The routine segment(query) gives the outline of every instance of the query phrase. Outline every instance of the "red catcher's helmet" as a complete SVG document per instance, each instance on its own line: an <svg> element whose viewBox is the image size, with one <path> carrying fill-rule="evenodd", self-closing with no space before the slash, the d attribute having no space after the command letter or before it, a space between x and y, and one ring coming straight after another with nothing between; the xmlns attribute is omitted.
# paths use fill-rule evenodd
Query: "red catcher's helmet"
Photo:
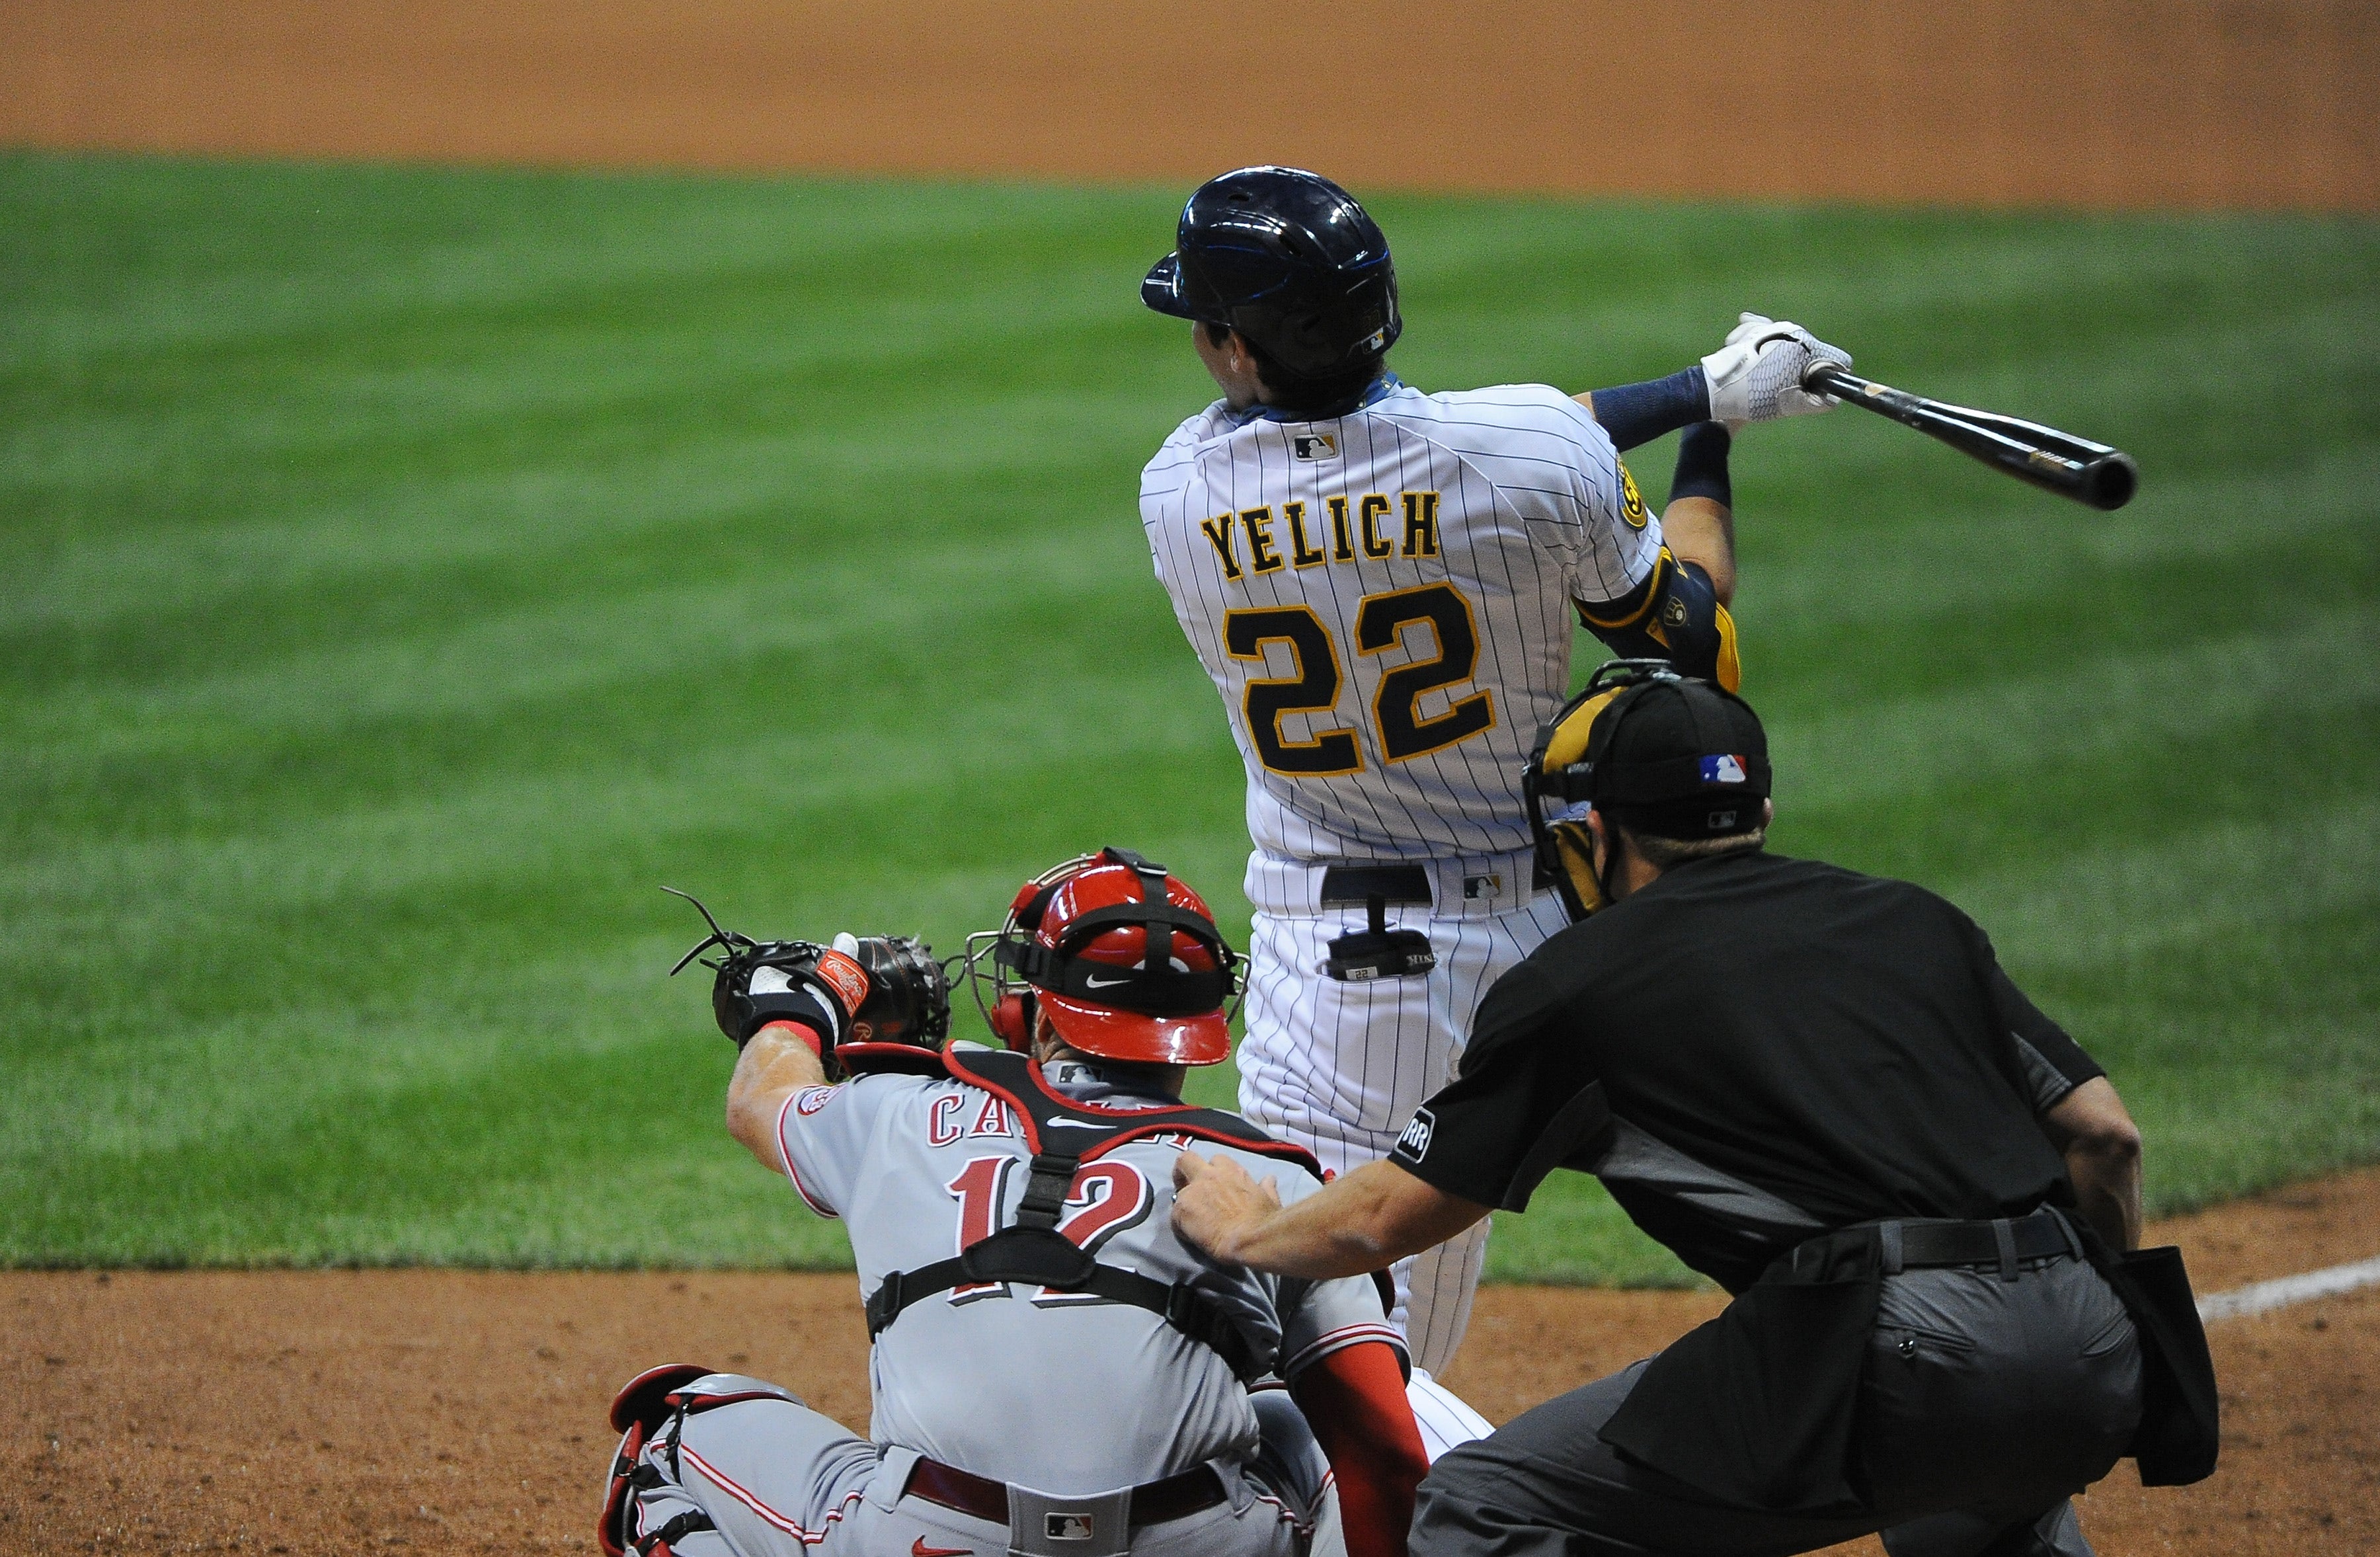
<svg viewBox="0 0 2380 1557"><path fill-rule="evenodd" d="M1087 1054L1128 1062L1202 1065L1220 1063L1230 1054L1226 1004L1234 991L1238 957L1223 941L1204 901L1179 879L1131 851L1111 848L1070 861L1023 885L990 948L996 997L986 1013L995 1033L1015 1049L1029 1044L1037 1005L1067 1044Z"/></svg>

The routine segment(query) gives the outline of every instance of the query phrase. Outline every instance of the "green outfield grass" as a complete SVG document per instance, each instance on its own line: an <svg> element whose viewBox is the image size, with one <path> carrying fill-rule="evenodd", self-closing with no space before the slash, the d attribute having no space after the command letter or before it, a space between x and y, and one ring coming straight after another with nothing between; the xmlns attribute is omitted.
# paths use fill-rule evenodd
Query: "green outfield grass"
<svg viewBox="0 0 2380 1557"><path fill-rule="evenodd" d="M1179 325L1144 313L1135 293L1183 191L288 166L0 155L0 1262L838 1263L845 1245L724 1139L718 1105L729 1057L696 981L660 977L698 927L667 882L752 931L913 930L953 950L1031 870L1083 845L1133 844L1201 882L1242 936L1240 772L1218 707L1150 575L1134 505L1139 463L1208 394ZM2380 225L2310 218L2118 218L1382 198L1411 321L1396 366L1425 389L1535 378L1579 388L1675 369L1750 304L1818 325L1886 380L2071 426L2137 453L2143 495L2112 517L2059 503L1857 412L1752 432L1737 458L1747 684L1776 740L1780 848L1923 881L1974 912L2022 981L2108 1064L2148 1133L2151 1198L2170 1210L2380 1155ZM1497 1276L1662 1283L1682 1272L1568 1174L1494 1243ZM1658 502L1669 457L1656 447L1633 465Z"/></svg>

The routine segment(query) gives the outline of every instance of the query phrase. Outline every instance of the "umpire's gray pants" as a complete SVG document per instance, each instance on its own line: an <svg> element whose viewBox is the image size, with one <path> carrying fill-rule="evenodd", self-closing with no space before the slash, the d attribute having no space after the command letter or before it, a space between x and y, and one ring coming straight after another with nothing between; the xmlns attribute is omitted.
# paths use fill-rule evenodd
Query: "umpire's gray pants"
<svg viewBox="0 0 2380 1557"><path fill-rule="evenodd" d="M1643 1362L1550 1402L1439 1460L1422 1485L1410 1549L1415 1557L1579 1557L1657 1553L1691 1557L1770 1557L1812 1550L1880 1530L1891 1557L2090 1557L2068 1497L2108 1473L2139 1422L2141 1357L2132 1325L2110 1288L2083 1262L2063 1255L2026 1263L2012 1283L1993 1269L1926 1268L1887 1277L1862 1389L1860 1450L1874 1512L1820 1515L1773 1513L1720 1502L1676 1480L1623 1460L1597 1436L1643 1373Z"/></svg>
<svg viewBox="0 0 2380 1557"><path fill-rule="evenodd" d="M789 1400L745 1401L690 1416L674 1443L666 1430L643 1450L642 1462L658 1474L656 1483L636 1494L630 1534L640 1541L668 1529L684 1515L698 1513L709 1525L667 1540L673 1557L914 1557L924 1552L995 1557L1016 1549L1054 1554L1117 1549L1112 1541L1062 1541L1013 1548L1010 1530L904 1492L917 1453L857 1438L831 1418ZM1294 1557L1344 1551L1324 1458L1304 1418L1283 1391L1254 1395L1264 1441L1257 1460L1245 1466L1217 1466L1230 1497L1214 1507L1165 1524L1132 1527L1127 1548L1133 1557ZM725 1392L759 1382L731 1375L711 1375L692 1387Z"/></svg>

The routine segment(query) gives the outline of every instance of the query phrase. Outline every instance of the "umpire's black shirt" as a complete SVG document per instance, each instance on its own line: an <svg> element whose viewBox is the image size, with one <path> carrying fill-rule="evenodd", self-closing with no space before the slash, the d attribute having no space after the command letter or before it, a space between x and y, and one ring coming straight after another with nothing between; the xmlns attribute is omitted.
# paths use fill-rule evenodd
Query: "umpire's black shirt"
<svg viewBox="0 0 2380 1557"><path fill-rule="evenodd" d="M1814 1234L1886 1218L1985 1219L2074 1201L2062 1162L2035 1120L2100 1067L2007 979L1983 931L1949 903L1917 886L1752 850L1687 862L1548 942L1494 985L1482 1004L1457 1078L1419 1111L1393 1158L1437 1188L1479 1202L1519 1210L1548 1171L1560 1164L1596 1173L1638 1225L1730 1291L1742 1291L1776 1257Z"/></svg>

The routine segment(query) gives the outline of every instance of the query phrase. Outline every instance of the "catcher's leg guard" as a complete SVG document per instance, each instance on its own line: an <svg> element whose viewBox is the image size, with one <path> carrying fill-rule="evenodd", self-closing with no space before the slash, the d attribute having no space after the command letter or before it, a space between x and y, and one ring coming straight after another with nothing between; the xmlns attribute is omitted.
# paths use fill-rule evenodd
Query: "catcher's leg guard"
<svg viewBox="0 0 2380 1557"><path fill-rule="evenodd" d="M607 1557L624 1557L631 1548L644 1557L668 1557L672 1543L712 1525L698 1507L691 1506L638 1536L635 1502L638 1495L660 1488L675 1472L676 1448L687 1416L742 1401L772 1398L798 1405L798 1399L777 1386L735 1375L719 1374L696 1365L672 1364L654 1368L637 1376L618 1392L610 1410L611 1425L623 1432L611 1469L598 1530L599 1541ZM667 1474L647 1449L660 1443Z"/></svg>

